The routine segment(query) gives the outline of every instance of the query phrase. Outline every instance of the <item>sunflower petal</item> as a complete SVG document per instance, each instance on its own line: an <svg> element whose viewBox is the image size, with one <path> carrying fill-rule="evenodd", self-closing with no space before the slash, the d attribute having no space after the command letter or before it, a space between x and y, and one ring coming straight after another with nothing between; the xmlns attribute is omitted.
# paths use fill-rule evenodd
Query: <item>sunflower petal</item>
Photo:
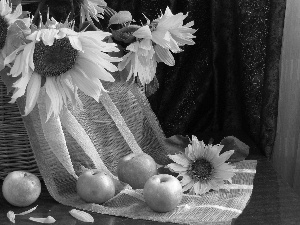
<svg viewBox="0 0 300 225"><path fill-rule="evenodd" d="M160 60L166 64L166 65L170 66L174 66L175 64L175 60L173 56L168 49L164 48L159 45L155 45L154 48L156 53Z"/></svg>
<svg viewBox="0 0 300 225"><path fill-rule="evenodd" d="M168 157L174 161L176 163L184 167L188 167L191 162L184 154L177 154L175 155L168 155Z"/></svg>
<svg viewBox="0 0 300 225"><path fill-rule="evenodd" d="M222 154L219 156L214 158L213 160L213 164L216 168L217 167L222 164L230 158L230 157L234 152L234 150L229 150L231 151L227 151Z"/></svg>
<svg viewBox="0 0 300 225"><path fill-rule="evenodd" d="M134 57L133 52L131 52L127 53L127 54L123 56L122 60L118 65L118 69L121 71L125 68L127 64L131 61L132 57Z"/></svg>
<svg viewBox="0 0 300 225"><path fill-rule="evenodd" d="M221 179L212 179L214 180L210 180L208 183L209 187L208 185L209 189L217 190L217 191L224 185L224 181Z"/></svg>
<svg viewBox="0 0 300 225"><path fill-rule="evenodd" d="M180 181L181 185L184 186L191 182L192 180L192 178L188 175L183 175L181 180Z"/></svg>
<svg viewBox="0 0 300 225"><path fill-rule="evenodd" d="M201 188L201 185L199 181L197 182L193 185L193 189L196 195L200 195L203 191Z"/></svg>
<svg viewBox="0 0 300 225"><path fill-rule="evenodd" d="M67 106L67 96L65 90L62 85L62 76L58 76L56 79L57 89L58 87L59 93L60 93L63 100L64 105Z"/></svg>
<svg viewBox="0 0 300 225"><path fill-rule="evenodd" d="M62 98L60 94L54 77L47 77L46 80L45 84L46 92L51 102L51 106L55 117L58 116L61 109L62 102ZM48 111L48 117L47 121L50 117L51 115Z"/></svg>
<svg viewBox="0 0 300 225"><path fill-rule="evenodd" d="M169 46L170 50L174 53L177 53L182 52L182 48L181 50L177 42L171 37L170 40L169 44L170 42L170 48Z"/></svg>
<svg viewBox="0 0 300 225"><path fill-rule="evenodd" d="M188 147L185 148L185 155L190 159L193 161L197 160L196 159L195 155L194 154L193 146L190 144L189 143Z"/></svg>
<svg viewBox="0 0 300 225"><path fill-rule="evenodd" d="M9 14L8 14L5 16L6 20L10 23L8 24L12 24L22 13L22 6L20 3L16 8L13 13Z"/></svg>
<svg viewBox="0 0 300 225"><path fill-rule="evenodd" d="M67 77L65 73L65 77L64 75L61 79L61 82L60 83L66 95L71 102L73 106L75 106L77 102L76 99L75 94L76 96L75 86L74 88L70 81L68 77L68 75Z"/></svg>
<svg viewBox="0 0 300 225"><path fill-rule="evenodd" d="M95 52L91 51L86 48L84 49L84 53L81 54L82 58L84 58L88 59L93 62L96 62L97 65L99 65L109 71L114 72L118 71L118 68L110 62L109 61L102 58L101 55L102 54L96 54Z"/></svg>
<svg viewBox="0 0 300 225"><path fill-rule="evenodd" d="M20 53L16 58L14 63L10 71L10 73L13 77L17 77L18 76L22 73L24 60L23 59L23 52L20 52Z"/></svg>
<svg viewBox="0 0 300 225"><path fill-rule="evenodd" d="M205 193L210 191L211 188L212 190L210 183L211 182L199 182L201 181L197 182L194 186L194 189L196 194L199 195L205 194Z"/></svg>
<svg viewBox="0 0 300 225"><path fill-rule="evenodd" d="M3 17L11 13L12 10L9 5L7 1L5 1L1 0L1 6L0 4L1 12L1 16Z"/></svg>
<svg viewBox="0 0 300 225"><path fill-rule="evenodd" d="M102 40L108 36L112 35L110 34L112 33L101 31L101 30L99 31L86 31L79 34L79 37L90 38L92 38L94 41L99 42L97 41Z"/></svg>
<svg viewBox="0 0 300 225"><path fill-rule="evenodd" d="M193 180L187 184L185 186L184 185L182 189L183 191L184 192L192 188L195 182Z"/></svg>
<svg viewBox="0 0 300 225"><path fill-rule="evenodd" d="M42 40L44 44L45 45L52 46L54 42L55 38L59 31L60 30L54 29L43 29L41 35Z"/></svg>
<svg viewBox="0 0 300 225"><path fill-rule="evenodd" d="M170 31L173 39L176 41L179 46L188 45L194 45L195 43L194 41L189 38L193 38L196 36L192 35L184 35L186 36L180 35L181 36L173 34L172 31Z"/></svg>
<svg viewBox="0 0 300 225"><path fill-rule="evenodd" d="M183 165L180 165L176 163L171 163L167 165L168 168L173 171L178 173L187 171L187 168L182 166Z"/></svg>
<svg viewBox="0 0 300 225"><path fill-rule="evenodd" d="M26 101L25 111L25 115L23 116L26 116L32 111L36 104L37 100L38 99L41 85L41 76L34 72L31 77L29 82L27 86Z"/></svg>
<svg viewBox="0 0 300 225"><path fill-rule="evenodd" d="M13 88L14 87L16 88L12 96L12 99L16 99L24 95L25 93L26 88L31 77L31 74L25 74L22 76L13 84Z"/></svg>
<svg viewBox="0 0 300 225"><path fill-rule="evenodd" d="M208 145L208 149L206 157L209 161L212 161L215 156L219 156L220 153L223 147L223 145Z"/></svg>
<svg viewBox="0 0 300 225"><path fill-rule="evenodd" d="M214 178L218 178L223 180L227 180L231 178L235 175L235 173L231 171L221 170L214 170Z"/></svg>
<svg viewBox="0 0 300 225"><path fill-rule="evenodd" d="M23 55L24 61L23 73L29 73L29 68L34 68L33 57L33 53L35 48L35 44L36 43L32 42L28 44L24 47Z"/></svg>
<svg viewBox="0 0 300 225"><path fill-rule="evenodd" d="M144 38L151 39L152 37L151 31L148 25L144 25L146 26L143 26L134 32L133 33L132 35L138 38Z"/></svg>
<svg viewBox="0 0 300 225"><path fill-rule="evenodd" d="M100 66L96 64L92 61L89 59L82 57L78 57L78 64L80 67L85 73L86 74L88 74L98 79L106 81L114 82L115 80L112 75Z"/></svg>
<svg viewBox="0 0 300 225"><path fill-rule="evenodd" d="M195 156L195 158L201 158L205 157L206 151L207 151L207 147L204 143L203 141L198 141L198 140L194 135L192 138L193 153Z"/></svg>
<svg viewBox="0 0 300 225"><path fill-rule="evenodd" d="M100 89L94 82L87 78L87 76L82 70L78 68L74 68L76 71L72 73L71 77L76 86L81 90L87 95L93 98L98 102L99 100L101 90Z"/></svg>
<svg viewBox="0 0 300 225"><path fill-rule="evenodd" d="M13 61L16 57L19 52L20 51L24 49L25 47L25 45L22 45L15 50L9 55L5 58L4 63L4 65L8 65L9 63L13 62Z"/></svg>
<svg viewBox="0 0 300 225"><path fill-rule="evenodd" d="M82 52L83 50L81 42L77 36L68 36L70 42L73 48L77 50Z"/></svg>
<svg viewBox="0 0 300 225"><path fill-rule="evenodd" d="M213 165L215 169L226 171L234 171L235 167L235 166L230 165L227 163L223 163L225 164L220 164L220 165L216 167Z"/></svg>
<svg viewBox="0 0 300 225"><path fill-rule="evenodd" d="M162 31L158 30L152 32L152 41L164 48L168 48L169 50L170 46L169 41L171 36L170 35L168 31L166 30Z"/></svg>

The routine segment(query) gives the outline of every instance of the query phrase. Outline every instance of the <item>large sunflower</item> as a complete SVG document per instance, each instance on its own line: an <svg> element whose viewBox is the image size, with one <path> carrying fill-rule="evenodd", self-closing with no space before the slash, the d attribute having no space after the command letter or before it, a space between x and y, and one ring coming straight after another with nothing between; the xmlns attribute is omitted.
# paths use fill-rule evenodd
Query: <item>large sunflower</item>
<svg viewBox="0 0 300 225"><path fill-rule="evenodd" d="M4 60L8 53L9 54L10 54L9 50L11 49L9 45L7 45L7 39L9 30L12 24L14 24L18 18L22 15L22 7L20 3L16 8L12 14L12 10L13 11L8 1L6 0L1 0L0 3L0 69L1 71L4 67ZM30 20L26 21L29 22L29 21Z"/></svg>
<svg viewBox="0 0 300 225"><path fill-rule="evenodd" d="M113 82L115 78L107 71L114 72L119 69L111 62L120 62L119 58L109 56L106 52L117 52L119 50L114 43L108 43L101 41L106 37L110 35L110 33L100 31L76 32L71 29L64 24L58 23L53 19L27 36L28 43L21 46L9 55L5 60L5 64L13 63L9 75L16 77L21 76L12 86L15 88L11 102L15 102L16 99L26 94L25 116L29 114L36 104L42 84L44 85L46 93L47 119L53 114L57 117L63 106L67 104L68 98L74 106L78 100L77 93L77 88L81 89L85 94L92 97L98 102L100 94L104 89L100 80Z"/></svg>
<svg viewBox="0 0 300 225"><path fill-rule="evenodd" d="M178 177L180 180L184 192L189 190L189 193L194 194L200 195L205 193L212 189L217 190L224 185L224 180L231 182L231 179L235 174L233 170L235 167L224 162L230 158L230 157L234 152L233 150L225 152L219 156L219 154L223 146L221 145L205 145L203 141L199 141L194 135L192 138L192 143L185 149L185 153L181 154L171 155L168 156L176 163L172 163L167 165L170 170L174 172L179 173Z"/></svg>

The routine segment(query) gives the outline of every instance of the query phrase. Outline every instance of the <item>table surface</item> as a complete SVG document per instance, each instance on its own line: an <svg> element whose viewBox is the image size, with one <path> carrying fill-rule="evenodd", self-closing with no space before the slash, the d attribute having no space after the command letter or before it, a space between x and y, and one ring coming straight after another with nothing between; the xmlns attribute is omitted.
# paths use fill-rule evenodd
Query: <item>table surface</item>
<svg viewBox="0 0 300 225"><path fill-rule="evenodd" d="M265 224L279 225L300 224L300 197L294 193L290 187L277 175L272 166L271 163L264 159L258 159L257 172L254 181L254 187L251 199L241 215L231 223L235 225L239 224L243 225L252 224ZM41 194L38 200L29 207L23 208L13 207L3 199L2 192L0 196L0 224L5 225L12 224L7 218L6 213L10 210L19 213L38 205L37 209L33 212L27 215L16 217L16 224L22 225L33 224L38 224L27 219L31 216L36 217L46 217L49 215L53 216L56 220L55 225L82 225L87 223L81 222L72 217L68 213L72 208L58 203L51 197L44 185ZM95 220L94 224L113 225L128 225L173 224L171 223L164 223L142 220L135 220L127 218L91 213Z"/></svg>

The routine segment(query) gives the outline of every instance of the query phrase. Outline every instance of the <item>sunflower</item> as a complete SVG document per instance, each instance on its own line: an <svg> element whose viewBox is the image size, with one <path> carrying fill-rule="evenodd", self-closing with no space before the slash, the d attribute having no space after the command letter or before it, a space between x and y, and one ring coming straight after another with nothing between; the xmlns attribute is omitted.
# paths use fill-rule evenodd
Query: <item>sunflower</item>
<svg viewBox="0 0 300 225"><path fill-rule="evenodd" d="M107 3L103 0L80 0L81 2L81 23L85 21L86 19L91 22L92 22L92 18L99 22L98 17L101 18L103 18L102 14L104 13L104 9L107 5Z"/></svg>
<svg viewBox="0 0 300 225"><path fill-rule="evenodd" d="M157 44L166 49L170 50L174 53L183 51L178 46L189 45L193 45L196 43L191 39L196 37L192 34L196 32L196 30L191 28L194 24L193 20L185 25L183 25L184 18L185 20L188 14L184 15L183 13L179 13L175 15L172 14L171 10L167 7L164 14L160 17L152 22L151 26L152 32L152 40Z"/></svg>
<svg viewBox="0 0 300 225"><path fill-rule="evenodd" d="M58 23L54 19L50 20L48 20L42 27L35 30L26 37L28 43L22 45L9 55L5 60L5 64L13 63L9 74L13 77L21 77L12 85L15 89L11 99L12 104L18 98L26 94L25 116L29 114L36 104L42 84L44 85L46 93L45 101L47 108L47 121L52 114L57 116L64 105L67 105L69 99L74 107L78 101L77 92L78 88L87 95L93 97L97 102L102 91L105 91L100 80L113 82L115 78L107 71L114 72L119 69L111 62L119 62L120 58L111 57L105 52L117 52L119 50L114 43L108 43L101 41L111 33L100 31L76 32L65 24Z"/></svg>
<svg viewBox="0 0 300 225"><path fill-rule="evenodd" d="M138 76L140 81L143 85L150 83L155 75L156 71L157 62L154 49L152 44L151 37L151 33L150 29L148 25L138 28L132 35L138 40L128 45L126 50L130 51L123 57L122 63L121 61L118 66L121 71L128 65L129 69L129 74L127 80L129 80L133 74L135 78Z"/></svg>
<svg viewBox="0 0 300 225"><path fill-rule="evenodd" d="M233 171L234 167L225 162L234 152L233 150L225 152L219 156L219 154L223 146L221 145L205 145L202 141L198 141L197 137L193 136L192 139L192 144L188 145L183 154L169 155L169 158L173 160L175 163L168 164L167 166L170 170L174 172L179 173L178 177L183 187L184 192L189 190L189 194L195 194L200 195L206 193L212 189L217 190L223 186L225 180L231 182L231 178L236 174Z"/></svg>
<svg viewBox="0 0 300 225"><path fill-rule="evenodd" d="M175 66L175 60L171 52L176 53L183 51L178 47L186 44L191 45L196 43L192 40L195 36L191 35L197 31L191 28L193 25L193 21L183 26L183 20L188 16L180 13L173 15L170 9L167 7L165 12L162 16L151 22L147 18L147 25L143 26L131 34L135 37L136 41L130 44L125 50L130 51L123 57L123 61L119 65L119 70L123 70L125 68L129 68L129 73L128 80L133 74L135 78L137 75L143 85L151 82L155 75L158 62L163 62L169 66Z"/></svg>
<svg viewBox="0 0 300 225"><path fill-rule="evenodd" d="M13 13L8 1L6 0L1 0L0 3L0 69L1 71L4 67L4 60L6 56L10 53L7 44L7 39L9 30L12 24L14 24L18 18L22 15L22 7L20 3L16 8Z"/></svg>

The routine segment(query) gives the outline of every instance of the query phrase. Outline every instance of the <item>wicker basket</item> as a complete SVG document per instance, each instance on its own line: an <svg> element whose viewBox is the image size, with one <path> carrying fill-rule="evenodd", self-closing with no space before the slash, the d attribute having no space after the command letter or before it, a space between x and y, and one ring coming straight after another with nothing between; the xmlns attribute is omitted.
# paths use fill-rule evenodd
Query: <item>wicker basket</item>
<svg viewBox="0 0 300 225"><path fill-rule="evenodd" d="M4 179L6 175L10 172L17 170L22 170L30 172L40 177L40 175L30 143L19 109L16 103L12 104L9 103L11 94L8 95L6 87L0 76L0 179Z"/></svg>

